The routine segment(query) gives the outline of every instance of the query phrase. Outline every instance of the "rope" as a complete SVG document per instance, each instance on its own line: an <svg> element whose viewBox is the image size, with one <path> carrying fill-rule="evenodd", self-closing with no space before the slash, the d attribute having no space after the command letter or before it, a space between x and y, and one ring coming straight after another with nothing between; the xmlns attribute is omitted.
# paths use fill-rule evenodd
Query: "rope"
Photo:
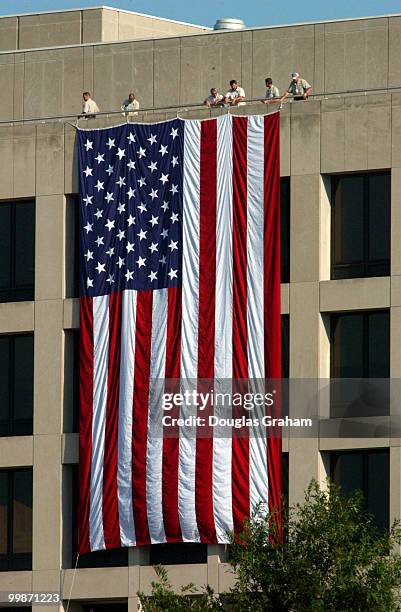
<svg viewBox="0 0 401 612"><path fill-rule="evenodd" d="M70 590L69 595L67 602L67 605L66 612L68 612L70 604L73 587L79 559L79 552L77 555L74 571L72 578Z"/></svg>

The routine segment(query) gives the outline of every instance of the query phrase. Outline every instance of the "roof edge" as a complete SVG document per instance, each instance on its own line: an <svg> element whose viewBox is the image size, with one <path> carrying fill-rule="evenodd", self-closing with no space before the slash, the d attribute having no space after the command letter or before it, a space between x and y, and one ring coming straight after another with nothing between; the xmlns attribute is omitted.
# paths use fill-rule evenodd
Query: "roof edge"
<svg viewBox="0 0 401 612"><path fill-rule="evenodd" d="M105 5L98 5L94 6L91 6L61 9L40 11L26 12L11 14L0 15L0 19L6 18L21 17L50 14L59 13L63 13L80 11L97 10L102 9L115 11L159 20L171 23L188 26L201 29L202 30L208 30L213 31L213 28L181 21L138 12Z"/></svg>

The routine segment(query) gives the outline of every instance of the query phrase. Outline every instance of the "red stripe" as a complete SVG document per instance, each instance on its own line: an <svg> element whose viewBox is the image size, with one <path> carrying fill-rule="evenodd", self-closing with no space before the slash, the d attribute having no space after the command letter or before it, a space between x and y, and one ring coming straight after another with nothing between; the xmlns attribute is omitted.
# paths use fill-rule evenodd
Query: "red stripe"
<svg viewBox="0 0 401 612"><path fill-rule="evenodd" d="M247 127L248 121L247 117L233 117L233 372L234 386L233 393L247 391L241 383L239 389L235 389L235 381L248 378L247 343ZM243 530L244 519L249 516L250 502L249 467L249 439L246 431L234 428L232 443L232 487L234 531L238 533ZM233 417L240 416L240 412L236 415L236 409L233 405Z"/></svg>
<svg viewBox="0 0 401 612"><path fill-rule="evenodd" d="M150 539L147 519L146 476L147 431L151 349L152 303L152 291L138 291L137 296L135 350L134 390L133 405L132 459L132 483L133 511L137 545L150 544Z"/></svg>
<svg viewBox="0 0 401 612"><path fill-rule="evenodd" d="M120 367L121 339L121 292L112 292L109 299L109 345L108 368L107 395L104 452L103 485L103 517L104 539L106 548L116 548L121 547L119 521L117 483L118 439L118 414Z"/></svg>
<svg viewBox="0 0 401 612"><path fill-rule="evenodd" d="M265 217L264 263L264 329L265 351L265 378L281 379L281 320L280 297L280 167L279 144L280 114L274 113L265 117L264 128L264 146L265 168L264 195ZM281 503L282 457L281 430L271 432L267 439L269 495L269 511L280 507ZM276 402L274 409L278 412L272 416L280 416L280 403Z"/></svg>
<svg viewBox="0 0 401 612"><path fill-rule="evenodd" d="M202 122L201 127L200 158L200 191L199 296L198 345L198 378L213 380L214 376L215 314L216 289L216 202L217 180L217 124L216 120ZM197 521L201 541L207 543L217 543L214 519L213 500L213 428L201 427L201 437L197 437L196 448L195 485L195 505ZM213 413L212 406L207 406L205 410L198 411L198 416L204 418L208 421L208 416ZM200 384L199 392L210 392L211 383Z"/></svg>
<svg viewBox="0 0 401 612"><path fill-rule="evenodd" d="M89 529L90 485L92 443L93 386L94 353L93 336L93 303L91 297L81 297L80 302L80 407L79 430L79 500L78 515L79 519L77 552L81 554L90 552Z"/></svg>
<svg viewBox="0 0 401 612"><path fill-rule="evenodd" d="M178 506L178 482L179 448L178 428L167 427L166 432L169 437L165 437L163 441L162 484L162 502L164 526L167 542L182 542L182 538L179 519ZM166 386L166 392L171 393L178 392L180 387L179 379L180 375L181 340L182 298L182 291L181 287L168 288L168 305L165 372ZM167 413L174 418L179 416L179 406Z"/></svg>

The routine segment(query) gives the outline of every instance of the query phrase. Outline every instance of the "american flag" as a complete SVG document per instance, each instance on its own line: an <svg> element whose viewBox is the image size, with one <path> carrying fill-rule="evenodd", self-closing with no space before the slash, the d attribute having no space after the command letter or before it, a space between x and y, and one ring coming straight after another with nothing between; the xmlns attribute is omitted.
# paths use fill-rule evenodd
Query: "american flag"
<svg viewBox="0 0 401 612"><path fill-rule="evenodd" d="M276 438L253 439L248 436L198 436L196 427L191 429L192 435L155 435L163 414L160 393L154 389L153 380L222 380L280 378L281 366L280 329L279 161L279 112L264 116L226 116L202 121L177 119L156 124L129 123L99 130L78 130L80 177L80 498L79 553L126 546L171 542L226 543L228 531L240 532L245 519L259 503L278 505L281 492L281 442Z"/></svg>

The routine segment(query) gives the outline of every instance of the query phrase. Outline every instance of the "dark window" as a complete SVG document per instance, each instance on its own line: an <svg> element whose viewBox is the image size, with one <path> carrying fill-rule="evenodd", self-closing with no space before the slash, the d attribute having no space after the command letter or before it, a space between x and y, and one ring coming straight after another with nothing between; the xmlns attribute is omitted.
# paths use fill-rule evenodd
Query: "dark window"
<svg viewBox="0 0 401 612"><path fill-rule="evenodd" d="M173 543L166 544L150 545L150 564L155 565L160 564L165 565L184 564L207 563L207 544L185 543L173 544Z"/></svg>
<svg viewBox="0 0 401 612"><path fill-rule="evenodd" d="M289 378L289 324L289 315L281 315L281 342L282 364L282 378Z"/></svg>
<svg viewBox="0 0 401 612"><path fill-rule="evenodd" d="M30 612L32 611L32 607L28 607L16 605L17 606L11 607L13 606L5 607L6 608L2 607L0 608L2 612L14 612L15 610L18 612Z"/></svg>
<svg viewBox="0 0 401 612"><path fill-rule="evenodd" d="M33 385L34 363L34 342L33 335L6 335L0 336L0 436L29 435L33 434Z"/></svg>
<svg viewBox="0 0 401 612"><path fill-rule="evenodd" d="M0 202L0 302L30 300L34 300L35 258L35 202L31 201L7 202Z"/></svg>
<svg viewBox="0 0 401 612"><path fill-rule="evenodd" d="M336 379L353 379L346 382L339 380L333 382L331 392L331 417L387 415L389 411L388 381L375 381L369 382L360 379L387 379L390 374L390 320L389 311L366 311L353 313L337 314L331 315L331 378Z"/></svg>
<svg viewBox="0 0 401 612"><path fill-rule="evenodd" d="M389 311L367 311L360 312L331 315L331 377L336 378L384 378L389 376L390 364L390 320Z"/></svg>
<svg viewBox="0 0 401 612"><path fill-rule="evenodd" d="M281 283L288 283L290 280L290 177L285 177L280 180L280 243L281 263Z"/></svg>
<svg viewBox="0 0 401 612"><path fill-rule="evenodd" d="M379 173L353 174L332 177L332 256L331 279L337 279L359 277L386 276L390 274L390 217L391 195L391 172L381 172Z"/></svg>
<svg viewBox="0 0 401 612"><path fill-rule="evenodd" d="M64 358L64 433L79 432L79 330L65 330Z"/></svg>
<svg viewBox="0 0 401 612"><path fill-rule="evenodd" d="M367 451L354 451L336 452L331 454L331 477L334 483L340 485L345 493L350 493L356 490L363 491L367 511L373 515L375 524L380 530L388 529L389 525L389 450L379 450Z"/></svg>
<svg viewBox="0 0 401 612"><path fill-rule="evenodd" d="M0 470L0 571L19 570L31 570L32 560L32 469L17 469L13 470Z"/></svg>
<svg viewBox="0 0 401 612"><path fill-rule="evenodd" d="M128 603L122 603L116 604L118 603L96 604L97 603L91 604L87 604L83 603L82 608L83 612L128 612Z"/></svg>
<svg viewBox="0 0 401 612"><path fill-rule="evenodd" d="M128 566L128 547L98 551L79 555L77 568L89 568L119 566ZM78 487L79 481L78 466L73 466L72 477L72 527L71 532L73 557L71 566L75 568L76 558L78 527L78 507L79 491Z"/></svg>
<svg viewBox="0 0 401 612"><path fill-rule="evenodd" d="M79 202L77 197L71 195L66 197L66 232L65 251L66 273L66 298L73 298L79 296L79 231L78 218L79 220L78 208Z"/></svg>

